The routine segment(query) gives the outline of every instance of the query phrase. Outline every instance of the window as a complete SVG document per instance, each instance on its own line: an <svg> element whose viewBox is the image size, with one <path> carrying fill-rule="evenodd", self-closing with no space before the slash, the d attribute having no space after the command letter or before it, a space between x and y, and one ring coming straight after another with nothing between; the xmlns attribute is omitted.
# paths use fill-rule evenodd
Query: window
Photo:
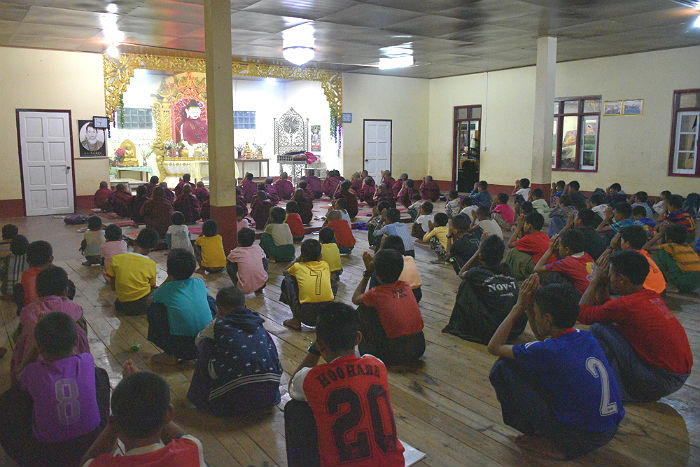
<svg viewBox="0 0 700 467"><path fill-rule="evenodd" d="M256 111L234 111L234 129L256 129Z"/></svg>
<svg viewBox="0 0 700 467"><path fill-rule="evenodd" d="M597 170L598 141L601 106L601 97L580 97L556 99L554 103L552 160L552 168L559 170L592 171Z"/></svg>
<svg viewBox="0 0 700 467"><path fill-rule="evenodd" d="M152 110L149 108L124 108L117 112L123 112L123 126L118 122L118 128L129 129L150 129L153 127L152 120ZM121 121L119 114L117 117L117 122Z"/></svg>
<svg viewBox="0 0 700 467"><path fill-rule="evenodd" d="M698 164L698 153L700 152L699 139L700 99L700 89L678 91L674 92L671 146L670 166L669 175L690 176L700 176L700 168Z"/></svg>

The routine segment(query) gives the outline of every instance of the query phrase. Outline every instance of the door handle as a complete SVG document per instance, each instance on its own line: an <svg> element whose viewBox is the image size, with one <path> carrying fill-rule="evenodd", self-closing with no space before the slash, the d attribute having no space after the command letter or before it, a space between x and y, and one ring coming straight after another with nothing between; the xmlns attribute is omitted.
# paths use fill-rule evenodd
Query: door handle
<svg viewBox="0 0 700 467"><path fill-rule="evenodd" d="M71 168L71 166L66 166L66 170L70 170Z"/></svg>

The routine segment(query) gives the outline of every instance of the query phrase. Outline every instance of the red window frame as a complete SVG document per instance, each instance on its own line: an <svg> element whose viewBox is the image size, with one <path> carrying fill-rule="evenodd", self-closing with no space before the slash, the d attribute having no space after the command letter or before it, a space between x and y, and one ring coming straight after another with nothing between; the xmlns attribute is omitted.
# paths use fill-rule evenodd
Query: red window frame
<svg viewBox="0 0 700 467"><path fill-rule="evenodd" d="M700 156L700 138L697 138L696 143L698 145L696 155L696 161L695 173L682 174L680 173L674 173L674 161L676 140L677 118L679 112L684 111L700 111L700 107L680 107L680 98L682 94L691 93L700 93L700 89L694 89L675 90L673 95L672 118L668 168L667 176L680 177L700 177L700 161L697 160Z"/></svg>
<svg viewBox="0 0 700 467"><path fill-rule="evenodd" d="M557 140L555 166L551 168L553 171L593 173L598 171L599 163L599 151L600 133L602 109L602 96L598 95L594 96L583 96L556 98L553 103L558 104L558 111L554 112L554 116L557 120ZM581 168L581 145L583 141L583 133L581 130L581 122L585 116L598 116L598 126L596 136L596 149L595 166L593 169L585 168ZM573 168L561 168L562 136L564 117L577 116L577 136L574 166ZM599 112L584 112L584 100L596 100L600 101ZM564 102L568 101L578 101L577 111L564 113Z"/></svg>

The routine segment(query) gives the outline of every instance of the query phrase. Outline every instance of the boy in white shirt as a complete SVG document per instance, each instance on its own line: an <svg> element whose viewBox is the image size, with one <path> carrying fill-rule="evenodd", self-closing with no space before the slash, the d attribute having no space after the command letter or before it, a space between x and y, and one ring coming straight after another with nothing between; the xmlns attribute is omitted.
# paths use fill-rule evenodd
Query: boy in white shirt
<svg viewBox="0 0 700 467"><path fill-rule="evenodd" d="M429 201L425 201L420 207L420 215L416 218L412 227L411 235L414 237L422 240L423 236L431 231L429 223L434 221L433 208L433 204Z"/></svg>
<svg viewBox="0 0 700 467"><path fill-rule="evenodd" d="M519 179L521 180L516 180L514 189L511 196L517 197L517 195L522 196L522 201L516 198L515 201L516 204L520 204L525 201L529 201L530 185L530 180L526 178Z"/></svg>
<svg viewBox="0 0 700 467"><path fill-rule="evenodd" d="M483 233L487 233L490 235L495 235L502 239L503 239L503 233L501 228L496 221L491 218L489 207L483 206L479 206L476 211L475 219L470 229L471 233L479 227Z"/></svg>

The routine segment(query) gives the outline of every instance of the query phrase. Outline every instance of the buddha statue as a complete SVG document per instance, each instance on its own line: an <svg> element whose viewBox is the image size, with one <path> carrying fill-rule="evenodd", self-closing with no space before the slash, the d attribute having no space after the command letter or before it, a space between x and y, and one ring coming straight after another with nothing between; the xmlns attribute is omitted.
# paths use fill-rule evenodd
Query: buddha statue
<svg viewBox="0 0 700 467"><path fill-rule="evenodd" d="M122 162L124 167L136 167L140 165L137 156L137 152L135 143L128 139L124 139L119 147L125 150L124 158Z"/></svg>

